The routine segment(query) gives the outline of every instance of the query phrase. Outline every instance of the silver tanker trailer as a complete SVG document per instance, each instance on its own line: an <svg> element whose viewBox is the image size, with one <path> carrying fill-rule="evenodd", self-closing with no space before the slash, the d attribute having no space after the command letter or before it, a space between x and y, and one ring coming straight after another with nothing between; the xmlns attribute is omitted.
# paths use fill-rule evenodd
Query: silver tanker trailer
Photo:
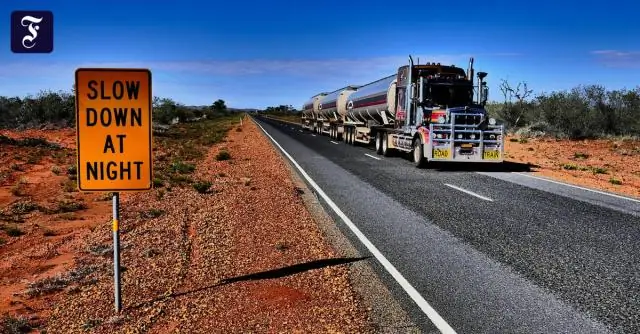
<svg viewBox="0 0 640 334"><path fill-rule="evenodd" d="M315 131L315 125L316 127L318 108L320 101L327 93L319 93L303 104L301 122L302 127L307 130Z"/></svg>
<svg viewBox="0 0 640 334"><path fill-rule="evenodd" d="M352 85L337 90L322 97L318 106L318 116L317 127L318 133L327 134L333 138L338 136L338 133L335 133L336 128L333 124L344 121L343 117L346 111L346 106L349 96L355 92L359 86Z"/></svg>

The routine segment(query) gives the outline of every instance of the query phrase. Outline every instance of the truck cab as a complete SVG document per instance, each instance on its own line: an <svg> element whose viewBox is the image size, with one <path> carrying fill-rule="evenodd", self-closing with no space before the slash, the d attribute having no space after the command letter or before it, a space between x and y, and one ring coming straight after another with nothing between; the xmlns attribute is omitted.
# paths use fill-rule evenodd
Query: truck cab
<svg viewBox="0 0 640 334"><path fill-rule="evenodd" d="M503 162L504 150L504 129L502 125L497 125L495 119L488 117L485 107L488 96L488 88L484 79L488 73L478 71L478 84L474 86L473 69L473 58L470 59L469 67L466 73L462 68L434 63L427 63L423 65L414 65L410 56L410 65L403 66L398 69L395 111L396 119L395 126L397 135L392 135L391 146L402 151L412 151L415 165L423 165L429 161Z"/></svg>

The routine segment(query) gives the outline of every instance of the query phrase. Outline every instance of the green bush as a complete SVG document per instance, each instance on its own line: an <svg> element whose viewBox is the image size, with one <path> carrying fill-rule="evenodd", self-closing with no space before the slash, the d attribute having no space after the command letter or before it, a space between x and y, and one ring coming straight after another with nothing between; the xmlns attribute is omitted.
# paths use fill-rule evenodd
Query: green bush
<svg viewBox="0 0 640 334"><path fill-rule="evenodd" d="M212 183L208 181L199 181L195 183L194 182L193 186L196 191L203 194L207 193L212 185Z"/></svg>
<svg viewBox="0 0 640 334"><path fill-rule="evenodd" d="M56 92L50 91L42 91L35 96L29 95L23 98L17 97L6 97L0 96L0 128L29 128L40 127L44 125L51 125L59 127L75 127L75 97L73 91L69 92L60 91ZM176 120L182 123L204 116L211 118L222 116L226 116L230 113L223 100L217 100L209 106L203 107L188 107L168 98L154 97L152 106L153 122L161 124L169 124Z"/></svg>
<svg viewBox="0 0 640 334"><path fill-rule="evenodd" d="M216 160L221 161L227 160L231 159L231 156L229 152L225 150L221 150L216 156Z"/></svg>
<svg viewBox="0 0 640 334"><path fill-rule="evenodd" d="M523 129L527 132L536 132L574 139L585 139L609 136L640 136L640 86L633 90L626 89L609 91L600 85L579 86L567 91L561 91L540 94L528 100L521 98L527 94L522 89L509 87L507 83L503 83L502 89L505 102L499 103L494 102L486 105L487 109L490 115L502 121L508 129L514 131Z"/></svg>

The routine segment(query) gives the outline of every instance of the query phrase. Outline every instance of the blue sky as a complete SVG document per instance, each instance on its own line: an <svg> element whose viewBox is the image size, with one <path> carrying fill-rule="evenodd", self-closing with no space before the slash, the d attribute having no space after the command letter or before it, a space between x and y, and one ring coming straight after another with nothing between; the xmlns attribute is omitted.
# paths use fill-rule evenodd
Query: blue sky
<svg viewBox="0 0 640 334"><path fill-rule="evenodd" d="M154 95L172 98L186 104L210 104L219 97L233 107L263 108L270 105L291 104L297 107L317 92L333 90L351 84L364 84L393 73L406 62L409 54L421 60L455 64L466 69L469 56L475 56L475 69L489 72L490 99L501 99L498 85L503 78L513 82L526 81L535 92L569 89L580 84L601 84L611 89L636 87L640 82L640 26L636 12L640 7L631 1L610 0L605 3L537 0L533 2L511 1L371 1L364 3L345 1L223 1L119 1L2 0L0 4L0 13L6 20L0 26L0 95L23 96L45 89L68 90L73 84L75 68L86 66L151 68L153 75ZM54 53L32 55L11 53L9 39L9 18L12 10L52 10L55 18Z"/></svg>

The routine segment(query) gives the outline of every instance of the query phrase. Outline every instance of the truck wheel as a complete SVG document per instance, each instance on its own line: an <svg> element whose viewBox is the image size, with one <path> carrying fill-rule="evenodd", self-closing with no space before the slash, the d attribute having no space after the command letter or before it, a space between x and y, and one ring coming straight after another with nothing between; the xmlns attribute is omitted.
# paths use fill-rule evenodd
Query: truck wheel
<svg viewBox="0 0 640 334"><path fill-rule="evenodd" d="M375 143L376 147L376 152L379 156L380 155L383 153L382 144L382 132L378 132L376 135Z"/></svg>
<svg viewBox="0 0 640 334"><path fill-rule="evenodd" d="M423 149L423 145L420 138L415 138L413 144L413 161L415 166L419 168L423 167L425 166L427 161L424 157Z"/></svg>
<svg viewBox="0 0 640 334"><path fill-rule="evenodd" d="M382 134L382 140L381 144L382 150L382 155L386 157L390 157L392 154L392 149L390 149L388 143L388 139L389 135L387 133L383 133L385 134Z"/></svg>

